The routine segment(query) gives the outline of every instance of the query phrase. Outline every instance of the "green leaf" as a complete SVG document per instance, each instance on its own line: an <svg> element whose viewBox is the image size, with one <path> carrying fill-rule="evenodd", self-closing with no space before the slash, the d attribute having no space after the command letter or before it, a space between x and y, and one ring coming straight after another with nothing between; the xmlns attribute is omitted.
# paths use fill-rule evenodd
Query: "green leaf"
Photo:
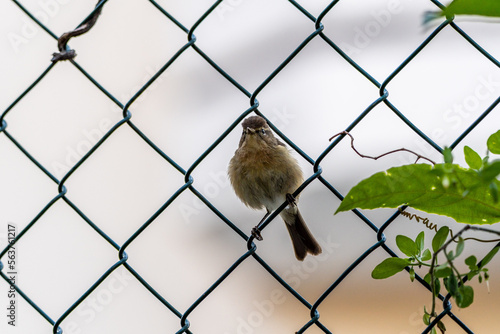
<svg viewBox="0 0 500 334"><path fill-rule="evenodd" d="M467 164L468 164L470 168L478 170L482 167L482 160L478 153L477 153L472 149L468 146L464 146L464 150L465 160Z"/></svg>
<svg viewBox="0 0 500 334"><path fill-rule="evenodd" d="M465 244L464 239L461 237L459 237L459 241L457 243L456 249L455 254L456 252L455 257L461 256L460 255L463 251Z"/></svg>
<svg viewBox="0 0 500 334"><path fill-rule="evenodd" d="M448 263L444 263L434 268L437 270L438 269L442 269L448 267L449 265Z"/></svg>
<svg viewBox="0 0 500 334"><path fill-rule="evenodd" d="M438 278L442 278L449 277L452 273L452 271L450 267L444 267L446 268L439 269L435 271L435 277Z"/></svg>
<svg viewBox="0 0 500 334"><path fill-rule="evenodd" d="M451 164L453 162L453 158L452 151L449 147L445 147L442 153L443 155L445 165L446 164Z"/></svg>
<svg viewBox="0 0 500 334"><path fill-rule="evenodd" d="M458 289L458 293L459 293L455 299L458 307L463 308L465 308L469 306L473 303L474 297L474 292L472 287L470 286L463 285Z"/></svg>
<svg viewBox="0 0 500 334"><path fill-rule="evenodd" d="M438 296L441 288L441 285L439 279L435 277L434 280L434 295L437 296ZM424 281L430 286L432 287L431 282L431 277L430 273L427 273L424 277Z"/></svg>
<svg viewBox="0 0 500 334"><path fill-rule="evenodd" d="M397 235L396 238L396 243L398 247L401 251L402 252L409 257L415 257L418 253L418 251L416 243L411 239L410 238L403 235Z"/></svg>
<svg viewBox="0 0 500 334"><path fill-rule="evenodd" d="M482 170L479 171L479 175L482 182L486 184L488 184L496 179L500 173L500 160L494 160L494 161L485 166Z"/></svg>
<svg viewBox="0 0 500 334"><path fill-rule="evenodd" d="M420 254L421 254L424 249L425 245L424 243L425 235L424 231L421 231L418 235L415 240L415 243L417 247L417 253Z"/></svg>
<svg viewBox="0 0 500 334"><path fill-rule="evenodd" d="M393 256L392 258L388 258L383 261L375 267L371 274L372 278L377 279L384 279L392 276L400 272L406 268L411 262L407 259L398 258Z"/></svg>
<svg viewBox="0 0 500 334"><path fill-rule="evenodd" d="M498 246L494 248L482 259L480 269L487 265L489 263L499 250L500 249Z"/></svg>
<svg viewBox="0 0 500 334"><path fill-rule="evenodd" d="M434 253L436 253L443 245L447 239L449 234L449 228L446 226L442 226L438 231L433 238L432 243L432 248Z"/></svg>
<svg viewBox="0 0 500 334"><path fill-rule="evenodd" d="M411 267L409 271L410 278L411 282L413 282L415 278L415 272L413 267Z"/></svg>
<svg viewBox="0 0 500 334"><path fill-rule="evenodd" d="M478 15L485 16L496 17L500 16L500 2L497 0L455 0L446 7L440 15L447 17L451 17L454 15Z"/></svg>
<svg viewBox="0 0 500 334"><path fill-rule="evenodd" d="M350 190L335 213L356 209L395 208L405 204L422 211L443 215L453 218L458 222L472 224L492 224L500 221L500 202L495 203L486 185L477 186L481 179L476 171L462 168L457 165L452 165L454 177L459 181L455 185L445 188L442 184L442 175L446 166L440 165L414 164L391 168L385 172L377 173L362 181ZM464 190L471 188L466 197L463 196ZM498 185L499 180L494 180Z"/></svg>
<svg viewBox="0 0 500 334"><path fill-rule="evenodd" d="M432 255L429 249L425 249L425 250L422 255L421 260L422 261L427 261L431 259L432 257Z"/></svg>
<svg viewBox="0 0 500 334"><path fill-rule="evenodd" d="M470 270L474 270L477 269L477 258L473 255L472 255L465 259L465 264L468 265L468 266Z"/></svg>
<svg viewBox="0 0 500 334"><path fill-rule="evenodd" d="M441 321L439 321L437 325L438 328L442 334L444 334L446 332L446 328L443 322Z"/></svg>
<svg viewBox="0 0 500 334"><path fill-rule="evenodd" d="M488 150L492 153L496 154L500 154L500 130L488 137L487 144Z"/></svg>
<svg viewBox="0 0 500 334"><path fill-rule="evenodd" d="M430 315L426 313L424 313L423 317L423 321L425 325L429 325L430 323Z"/></svg>
<svg viewBox="0 0 500 334"><path fill-rule="evenodd" d="M459 292L459 290L458 281L456 277L452 272L446 280L445 278L445 286L447 290L450 294L451 296L456 297Z"/></svg>
<svg viewBox="0 0 500 334"><path fill-rule="evenodd" d="M492 182L492 183L489 184L490 195L491 193L494 202L497 203L498 201L498 188L497 184Z"/></svg>
<svg viewBox="0 0 500 334"><path fill-rule="evenodd" d="M434 282L434 293L436 297L438 296L441 290L441 285L440 280L436 278Z"/></svg>

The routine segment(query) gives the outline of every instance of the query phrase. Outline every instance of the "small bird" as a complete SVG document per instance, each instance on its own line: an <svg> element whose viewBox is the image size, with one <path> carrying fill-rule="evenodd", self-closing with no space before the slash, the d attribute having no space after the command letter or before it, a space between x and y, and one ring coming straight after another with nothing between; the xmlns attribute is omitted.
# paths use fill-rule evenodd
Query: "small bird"
<svg viewBox="0 0 500 334"><path fill-rule="evenodd" d="M291 195L304 181L302 171L298 164L284 144L274 136L265 119L259 116L252 116L245 119L242 124L243 130L239 146L229 164L228 172L230 180L236 194L243 203L252 209L261 209L265 208L267 212L262 221L274 210L287 201L288 206L279 213L284 221L291 238L296 258L302 262L307 254L317 255L321 253L322 249L309 230L297 207L298 195L296 199ZM256 225L252 232L256 239L263 240Z"/></svg>

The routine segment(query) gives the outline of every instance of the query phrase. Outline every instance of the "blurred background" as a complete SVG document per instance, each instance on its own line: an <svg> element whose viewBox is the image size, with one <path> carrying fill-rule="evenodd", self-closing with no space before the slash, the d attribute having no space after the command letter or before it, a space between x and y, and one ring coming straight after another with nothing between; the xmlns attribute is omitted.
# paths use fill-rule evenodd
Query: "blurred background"
<svg viewBox="0 0 500 334"><path fill-rule="evenodd" d="M146 222L151 222L127 247L128 264L182 315L247 251L247 242L188 189L164 206L185 183L184 176L125 122L67 178L66 174L111 128L124 120L121 106L128 105L133 125L185 171L250 107L250 98L216 70L192 46L175 56L188 42L187 33L148 0L108 0L95 26L87 34L71 39L68 46L76 50L75 64L61 60L14 106L13 102L48 69L58 42L11 1L0 2L0 107L9 131L0 133L0 250L6 248L11 228L18 234L33 221L37 220L15 246L15 278L19 288L55 322L119 259L118 251L91 227L68 202L58 198L58 182L64 178L65 197L120 247ZM249 93L258 92L259 111L314 161L329 147L329 137L346 129L380 96L378 87L317 35L267 84L262 84L315 29L315 23L287 0L222 1L195 29L196 46ZM500 96L500 69L448 24L386 86L392 104L440 147L452 144ZM316 301L358 257L377 242L376 233L352 212L333 215L341 201L322 183L315 179L301 194L300 210L323 248L323 255L297 262L281 218L274 219L263 231L264 240L256 243L258 255L311 305ZM440 19L424 27L423 13L439 9L429 0L341 0L322 19L325 35L380 85L445 21ZM379 247L354 269L319 305L320 322L333 333L421 333L424 304L430 309L431 295L419 282L411 282L406 272L382 281L371 279L372 268L389 255ZM252 256L243 262L188 315L191 332L208 334L295 333L310 320L309 309L272 277ZM143 286L124 266L119 266L59 324L65 333L175 333L181 329L180 319ZM193 187L247 236L265 213L248 209L236 197L227 179L227 165L238 145L241 129L237 124L192 171ZM351 130L358 151L372 156L403 147L440 162L441 154L413 131L385 103L378 104ZM321 161L322 176L342 194L368 176L391 167L414 162L415 157L401 152L376 161L358 157L344 139ZM452 310L474 333L496 333L500 325L500 271L496 257L490 264L491 276L489 287L474 280L475 302L470 308ZM18 2L57 36L76 28L92 11L96 1L50 0L24 0ZM2 279L0 283L0 333L51 333L53 326L17 293L16 327L8 325L9 285ZM497 60L500 56L500 24L478 18L456 18L455 23ZM215 2L207 0L160 0L156 3L189 30ZM487 137L500 128L498 106L460 142L454 151L458 163L463 164L463 145L485 154ZM395 236L401 233L413 238L424 229L428 246L434 233L418 222L399 216L385 232L388 246L395 250ZM396 210L388 209L361 212L379 228ZM408 210L456 232L463 226L447 218ZM298 1L315 18L330 5L330 1ZM465 254L485 255L494 244L466 242ZM58 181L52 180L14 144L12 137ZM312 165L298 153L294 152L307 178L314 174ZM454 321L444 318L449 333L464 333ZM162 72L137 98L131 99L162 68ZM313 324L306 333L325 333ZM96 86L79 68L101 86ZM474 234L487 240L493 236ZM37 216L54 199L55 203Z"/></svg>

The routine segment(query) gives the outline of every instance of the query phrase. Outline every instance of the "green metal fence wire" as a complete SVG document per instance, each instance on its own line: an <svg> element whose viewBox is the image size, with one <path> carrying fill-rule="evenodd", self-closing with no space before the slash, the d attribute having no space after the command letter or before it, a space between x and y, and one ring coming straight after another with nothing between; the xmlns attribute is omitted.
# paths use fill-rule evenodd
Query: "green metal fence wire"
<svg viewBox="0 0 500 334"><path fill-rule="evenodd" d="M317 300L312 303L305 299L256 253L257 246L253 236L249 236L234 224L196 188L196 182L192 175L199 165L245 117L253 113L267 117L259 111L258 95L313 39L320 39L375 86L379 89L379 96L360 113L345 130L350 131L379 104L385 104L407 126L440 153L443 149L409 120L390 100L387 85L446 27L451 27L489 61L500 68L500 63L460 28L454 21L454 17L448 18L428 34L427 38L381 83L358 64L324 33L323 19L340 1L332 1L316 18L295 0L289 0L290 4L313 23L311 32L275 70L252 92L239 83L197 46L195 32L202 22L213 13L223 0L216 1L196 22L191 28L187 28L164 8L153 0L149 0L150 4L163 14L166 20L173 22L187 37L187 41L169 60L124 105L101 85L74 60L70 56L68 61L77 69L107 97L122 110L122 118L59 180L27 150L23 147L9 131L6 117L23 98L57 65L57 61L52 62L35 81L10 104L0 117L0 134L9 140L35 165L51 180L58 186L58 192L0 254L0 274L7 283L11 284L6 270L5 259L7 252L35 226L39 220L55 203L63 201L77 213L90 227L113 247L118 251L119 260L110 267L63 313L57 319L53 319L24 292L22 284L14 285L16 291L47 321L53 326L53 333L62 333L61 323L117 268L124 267L155 297L171 312L179 318L180 324L177 333L191 333L189 318L191 313L232 274L237 267L251 258L257 262L292 295L309 310L310 320L296 331L303 334L310 326L315 326L325 333L333 333L321 321L319 307L336 287L363 261L376 249L382 248L391 256L398 256L386 243L384 232L401 212L397 211L379 228L358 210L353 213L377 235L377 242L364 251L322 294ZM242 238L248 249L183 313L153 288L128 262L127 247L163 212L177 199L179 195L189 190L196 196L223 222ZM228 128L186 169L166 154L131 121L132 111L128 108L190 47L222 76L247 97L250 106L236 118ZM67 189L65 184L87 159L122 126L128 126L145 142L169 164L184 176L184 184L136 231L121 245L116 242L87 217L85 213L66 196ZM322 174L321 162L345 137L339 135L315 160L311 157L286 136L273 123L268 121L273 130L312 166L313 173L294 194L301 193L313 180L318 180L340 200L343 196ZM442 318L448 317L467 333L474 333L452 311L452 307L448 296L440 295L444 308L435 320L421 333L429 333L434 325ZM500 101L500 96L461 134L454 141L450 148L455 148L488 114L492 113ZM12 0L14 4L56 41L59 38L18 1ZM93 18L109 0L101 0L85 20L76 27L81 27ZM270 215L260 226L262 231L279 213L285 207L286 203ZM428 285L417 275L417 281L428 289ZM442 4L434 0L429 0L439 8L443 8ZM61 51L68 51L69 47L64 43Z"/></svg>

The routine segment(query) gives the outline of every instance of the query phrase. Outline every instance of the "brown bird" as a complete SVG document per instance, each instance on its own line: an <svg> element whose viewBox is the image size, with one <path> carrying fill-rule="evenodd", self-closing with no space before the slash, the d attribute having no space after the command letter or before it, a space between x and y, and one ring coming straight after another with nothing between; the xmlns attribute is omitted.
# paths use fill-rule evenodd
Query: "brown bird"
<svg viewBox="0 0 500 334"><path fill-rule="evenodd" d="M259 116L250 116L242 122L243 131L239 146L229 164L228 174L236 194L243 203L253 209L266 209L267 213L262 221L273 211L286 201L289 205L279 213L284 221L291 238L296 258L302 262L308 253L315 255L321 254L322 249L309 230L296 205L299 197L295 198L291 195L304 181L302 171L297 162L292 156L286 146L274 136L265 119ZM256 225L252 232L258 240L262 239Z"/></svg>

